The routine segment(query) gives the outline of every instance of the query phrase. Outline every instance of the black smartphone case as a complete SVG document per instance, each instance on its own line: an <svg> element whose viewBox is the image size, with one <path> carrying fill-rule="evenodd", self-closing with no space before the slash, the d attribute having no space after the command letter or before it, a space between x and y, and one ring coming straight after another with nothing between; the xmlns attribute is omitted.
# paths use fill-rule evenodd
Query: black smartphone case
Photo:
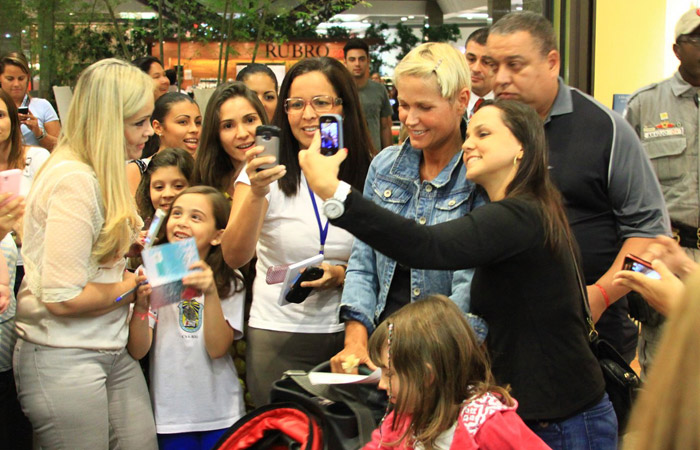
<svg viewBox="0 0 700 450"><path fill-rule="evenodd" d="M306 299L313 289L309 287L300 287L301 283L305 281L311 281L319 279L323 276L323 269L316 267L310 267L301 274L285 297L286 301L293 303L301 303Z"/></svg>

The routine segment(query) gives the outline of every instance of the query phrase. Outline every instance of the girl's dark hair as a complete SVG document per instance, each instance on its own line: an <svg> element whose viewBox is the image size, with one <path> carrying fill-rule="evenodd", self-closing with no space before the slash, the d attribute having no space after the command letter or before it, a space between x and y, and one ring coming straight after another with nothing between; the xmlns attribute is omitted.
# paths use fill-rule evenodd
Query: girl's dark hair
<svg viewBox="0 0 700 450"><path fill-rule="evenodd" d="M306 73L317 71L322 73L332 85L338 97L342 99L343 116L344 145L349 151L346 159L340 166L339 178L362 191L374 148L370 137L354 80L343 64L333 58L325 57L318 57L304 59L296 63L285 76L279 94L279 100L275 112L273 123L281 128L279 163L286 166L288 174L278 181L281 190L289 197L297 193L301 178L301 170L298 160L299 144L292 133L284 106L285 101L289 96L290 87L295 78Z"/></svg>
<svg viewBox="0 0 700 450"><path fill-rule="evenodd" d="M565 214L560 193L551 180L548 168L548 149L542 120L533 108L525 104L510 100L487 100L481 104L480 108L491 106L498 108L501 112L501 117L505 125L522 145L523 149L523 155L513 179L506 188L506 197L527 196L539 203L545 226L545 240L554 251L568 251L568 242L571 236L567 218Z"/></svg>
<svg viewBox="0 0 700 450"><path fill-rule="evenodd" d="M0 98L5 104L9 115L11 128L9 137L8 137L10 144L10 151L8 155L7 168L10 169L24 169L25 165L25 161L23 159L23 146L22 135L17 107L8 93L1 89L0 90Z"/></svg>
<svg viewBox="0 0 700 450"><path fill-rule="evenodd" d="M207 254L205 261L211 268L213 272L218 295L222 299L228 297L234 292L239 292L245 288L245 282L244 278L224 261L221 245L211 246L208 256ZM230 202L222 193L210 186L193 186L186 189L176 196L173 202L173 207L181 196L188 194L199 194L205 196L211 204L217 230L222 230L226 228L230 213ZM164 235L166 227L162 227L159 234L161 238L158 242L166 242L167 240ZM170 214L173 208L171 207L165 223L169 220ZM233 291L230 290L233 283Z"/></svg>
<svg viewBox="0 0 700 450"><path fill-rule="evenodd" d="M145 56L134 59L131 63L136 66L141 70L146 73L148 73L153 63L157 63L163 66L162 62L157 58L153 56Z"/></svg>
<svg viewBox="0 0 700 450"><path fill-rule="evenodd" d="M152 218L155 212L150 193L150 186L152 174L160 168L173 166L177 167L184 177L190 182L192 175L194 163L194 159L186 150L177 148L167 148L159 152L152 157L145 172L142 177L136 191L135 196L140 216L145 220Z"/></svg>
<svg viewBox="0 0 700 450"><path fill-rule="evenodd" d="M394 430L400 429L408 422L403 434L393 445L412 437L427 448L433 448L436 438L453 425L463 402L489 392L497 394L505 404L512 405L513 401L505 388L496 385L487 355L481 347L463 313L450 299L443 295L431 295L422 300L410 303L391 315L379 325L370 338L368 346L370 358L375 365L397 375L400 383L395 405L393 426ZM385 364L388 351L389 357Z"/></svg>
<svg viewBox="0 0 700 450"><path fill-rule="evenodd" d="M229 155L224 150L219 137L220 113L221 105L230 98L243 97L254 107L261 120L262 124L267 124L268 120L265 110L256 93L247 87L240 81L220 85L214 92L208 103L203 123L200 144L195 162L192 185L205 185L214 187L223 192L228 188L232 177L245 163L234 163Z"/></svg>
<svg viewBox="0 0 700 450"><path fill-rule="evenodd" d="M249 76L257 73L261 73L266 75L270 77L273 81L275 86L275 92L279 89L277 78L274 73L267 65L257 63L248 64L248 65L236 74L236 81L244 82Z"/></svg>
<svg viewBox="0 0 700 450"><path fill-rule="evenodd" d="M187 101L198 106L196 102L188 95L180 92L168 92L161 96L155 103L153 114L151 116L151 123L156 120L162 124L168 114L171 110L173 105L182 102ZM153 133L148 140L143 151L143 158L147 158L157 153L160 147L160 137L155 133Z"/></svg>

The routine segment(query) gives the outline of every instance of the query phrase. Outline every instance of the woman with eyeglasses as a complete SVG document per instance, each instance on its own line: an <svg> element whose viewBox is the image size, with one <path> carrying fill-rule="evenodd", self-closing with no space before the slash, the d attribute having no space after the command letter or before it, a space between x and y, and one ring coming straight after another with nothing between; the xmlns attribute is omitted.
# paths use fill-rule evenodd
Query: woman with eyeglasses
<svg viewBox="0 0 700 450"><path fill-rule="evenodd" d="M349 156L340 168L339 178L361 190L370 162L372 144L361 110L358 94L350 73L341 63L329 57L303 59L292 67L282 83L279 102L272 122L281 128L278 162L273 156L258 157L263 147L256 146L246 152L247 166L236 181L231 214L222 242L224 257L231 267L241 267L257 254L256 276L248 330L247 365L248 383L254 405L259 406L268 402L271 384L287 370L294 369L307 370L328 359L343 347L343 324L339 322L338 309L353 238L346 232L330 225L320 209L322 201L311 192L300 170L297 153L308 148L319 126L319 117L324 114L340 114L343 118L344 141ZM283 283L267 284L266 277L274 282L270 269L302 261L323 252L323 274L320 279L302 284L314 289L302 303L296 304L280 301ZM275 166L262 170L262 165Z"/></svg>

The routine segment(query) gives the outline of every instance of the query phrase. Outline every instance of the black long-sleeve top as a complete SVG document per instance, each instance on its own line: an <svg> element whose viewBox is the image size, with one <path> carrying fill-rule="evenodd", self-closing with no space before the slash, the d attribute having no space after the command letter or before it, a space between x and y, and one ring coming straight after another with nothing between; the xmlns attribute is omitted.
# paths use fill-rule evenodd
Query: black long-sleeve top
<svg viewBox="0 0 700 450"><path fill-rule="evenodd" d="M543 219L536 201L523 198L509 198L480 207L460 219L431 226L424 226L394 214L363 198L353 190L346 201L346 212L332 223L349 231L370 246L401 263L414 268L452 270L476 268L471 285L471 311L485 319L489 326L486 344L493 364L492 369L498 383L511 386L513 395L519 402L518 414L525 420L551 420L568 418L596 404L602 397L605 387L600 367L589 346L581 296L576 277L573 257L567 249L556 253L545 241Z"/></svg>

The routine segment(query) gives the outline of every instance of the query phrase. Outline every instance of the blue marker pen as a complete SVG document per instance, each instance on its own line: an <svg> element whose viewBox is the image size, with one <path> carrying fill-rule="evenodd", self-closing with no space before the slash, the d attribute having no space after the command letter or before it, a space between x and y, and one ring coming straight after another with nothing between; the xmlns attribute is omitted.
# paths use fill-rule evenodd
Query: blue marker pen
<svg viewBox="0 0 700 450"><path fill-rule="evenodd" d="M120 301L124 298L135 292L138 288L138 287L142 285L147 284L147 280L139 283L134 287L125 292L116 298L115 302L119 302Z"/></svg>

